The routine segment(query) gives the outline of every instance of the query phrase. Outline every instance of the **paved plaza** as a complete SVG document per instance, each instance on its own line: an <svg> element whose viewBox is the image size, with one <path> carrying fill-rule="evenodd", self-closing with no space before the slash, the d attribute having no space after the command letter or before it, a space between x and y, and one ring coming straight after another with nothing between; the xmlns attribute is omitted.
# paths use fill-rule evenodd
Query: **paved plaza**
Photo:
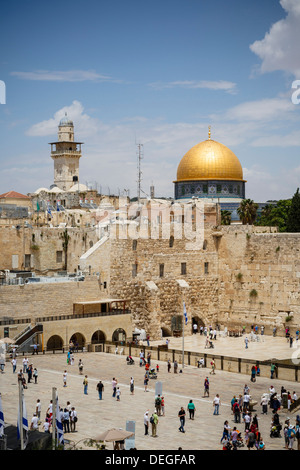
<svg viewBox="0 0 300 470"><path fill-rule="evenodd" d="M174 374L173 369L168 374L166 362L153 360L151 366L160 365L158 380L162 382L165 401L165 416L159 417L158 430L158 437L148 436L144 435L143 415L147 409L151 414L154 410L155 388L155 380L149 380L148 392L145 392L143 382L144 368L139 366L139 360L135 357L135 364L130 366L126 364L126 357L113 354L112 353L74 353L74 365L67 365L67 355L61 353L29 356L29 361L39 370L38 384L30 383L24 392L29 423L34 412L37 399L41 400L43 422L49 402L52 397L52 387L56 387L60 406L64 408L68 400L76 408L78 415L77 432L66 434L67 438L75 444L77 448L85 448L83 441L113 427L126 429L126 420L132 420L136 422L135 445L138 450L177 450L180 446L184 450L222 450L221 440L224 421L228 419L230 427L234 426L230 403L233 396L242 394L244 385L249 384L251 397L259 403L255 407L259 421L259 427L267 449L282 450L284 446L284 438L270 438L271 411L266 415L261 414L260 398L263 393L268 392L271 383L279 393L282 385L291 392L295 391L300 396L300 383L258 377L256 383L251 383L249 376L217 370L215 375L209 375L210 369L185 366L182 373ZM264 341L250 345L246 351L242 338L219 338L215 342L215 350L216 355L221 353L263 360L271 357L288 358L292 354L285 338L265 336ZM4 374L0 377L0 386L5 422L9 424L17 424L18 394L17 373L13 374L11 364L7 361ZM190 398L196 404L195 420L186 419L185 433L178 432L179 422L178 413L182 405L186 410ZM204 352L204 339L199 335L185 338L185 350L198 350ZM217 392L221 397L220 416L214 416L212 401ZM115 376L121 391L121 398L119 402L112 396L112 380ZM99 378L105 386L102 402L98 398L96 388ZM210 396L203 398L204 380L207 375L210 381ZM181 349L182 338L171 338L170 347ZM88 395L84 395L83 386L83 376L88 375ZM131 376L135 382L134 396L130 394L129 386ZM77 364L81 358L84 365L83 375L79 375ZM67 387L63 387L63 373L66 368L68 373ZM280 419L283 424L288 414L286 410L280 412ZM17 370L21 369L23 356L19 356ZM297 412L289 415L294 425ZM244 424L240 423L239 430L244 431ZM112 450L112 444L108 443L107 447Z"/></svg>

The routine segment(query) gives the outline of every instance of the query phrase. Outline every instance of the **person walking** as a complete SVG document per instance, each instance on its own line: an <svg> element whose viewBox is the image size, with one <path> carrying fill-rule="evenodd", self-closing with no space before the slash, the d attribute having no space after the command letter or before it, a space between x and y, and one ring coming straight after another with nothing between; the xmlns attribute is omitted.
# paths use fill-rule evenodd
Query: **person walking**
<svg viewBox="0 0 300 470"><path fill-rule="evenodd" d="M145 374L144 379L144 391L146 392L148 391L147 387L148 387L149 378L148 378L147 374Z"/></svg>
<svg viewBox="0 0 300 470"><path fill-rule="evenodd" d="M168 373L170 373L171 369L171 364L170 360L168 360L167 365Z"/></svg>
<svg viewBox="0 0 300 470"><path fill-rule="evenodd" d="M33 366L34 365L30 364L27 369L27 373L28 377L27 383L31 383L32 376L33 372Z"/></svg>
<svg viewBox="0 0 300 470"><path fill-rule="evenodd" d="M207 395L209 398L209 381L208 377L206 377L204 383L204 398Z"/></svg>
<svg viewBox="0 0 300 470"><path fill-rule="evenodd" d="M33 373L34 380L35 382L33 383L37 384L38 374L37 368L34 368Z"/></svg>
<svg viewBox="0 0 300 470"><path fill-rule="evenodd" d="M181 407L181 409L179 411L178 416L180 420L180 424L179 431L185 433L184 427L185 423L185 415L186 415L185 411L183 407Z"/></svg>
<svg viewBox="0 0 300 470"><path fill-rule="evenodd" d="M63 374L63 387L67 387L67 371L65 370Z"/></svg>
<svg viewBox="0 0 300 470"><path fill-rule="evenodd" d="M159 393L158 395L155 399L155 404L156 412L158 416L161 416L161 398Z"/></svg>
<svg viewBox="0 0 300 470"><path fill-rule="evenodd" d="M156 413L156 411L155 410L150 419L150 421L152 428L152 437L157 437L157 430L158 422L158 417Z"/></svg>
<svg viewBox="0 0 300 470"><path fill-rule="evenodd" d="M63 419L63 424L64 432L66 433L70 433L70 414L68 409L66 408L64 408Z"/></svg>
<svg viewBox="0 0 300 470"><path fill-rule="evenodd" d="M130 391L131 395L134 395L134 381L133 377L131 377L130 382Z"/></svg>
<svg viewBox="0 0 300 470"><path fill-rule="evenodd" d="M116 395L116 391L117 383L118 383L116 379L115 380L115 376L112 380L112 386L113 392L112 396L114 399Z"/></svg>
<svg viewBox="0 0 300 470"><path fill-rule="evenodd" d="M241 417L241 410L238 399L236 399L234 404L233 405L234 422L236 423L240 423Z"/></svg>
<svg viewBox="0 0 300 470"><path fill-rule="evenodd" d="M149 435L149 422L150 424L149 415L149 410L147 410L144 414L144 425L145 431L144 435Z"/></svg>
<svg viewBox="0 0 300 470"><path fill-rule="evenodd" d="M71 432L76 432L76 424L78 420L77 413L74 406L73 408L72 406L70 416L71 429Z"/></svg>
<svg viewBox="0 0 300 470"><path fill-rule="evenodd" d="M215 360L213 357L211 362L211 364L210 362L212 368L210 372L210 374L216 375L215 374L215 370L216 366L215 364Z"/></svg>
<svg viewBox="0 0 300 470"><path fill-rule="evenodd" d="M176 360L174 362L174 373L177 374L178 366L178 364Z"/></svg>
<svg viewBox="0 0 300 470"><path fill-rule="evenodd" d="M23 373L26 373L29 362L28 358L25 356L22 362L23 362Z"/></svg>
<svg viewBox="0 0 300 470"><path fill-rule="evenodd" d="M101 380L100 380L97 385L96 388L98 392L99 400L102 400L102 395L104 390L104 386Z"/></svg>
<svg viewBox="0 0 300 470"><path fill-rule="evenodd" d="M83 373L83 363L81 359L80 358L78 364L79 374L82 375Z"/></svg>
<svg viewBox="0 0 300 470"><path fill-rule="evenodd" d="M216 394L216 395L213 401L214 411L213 415L219 415L219 410L221 402L220 403L220 398L219 394Z"/></svg>
<svg viewBox="0 0 300 470"><path fill-rule="evenodd" d="M221 437L220 443L222 443L222 441L226 438L228 441L230 438L230 429L231 429L227 420L224 423L223 432L222 439Z"/></svg>
<svg viewBox="0 0 300 470"><path fill-rule="evenodd" d="M16 358L14 357L11 362L13 371L14 374L16 372L17 362Z"/></svg>
<svg viewBox="0 0 300 470"><path fill-rule="evenodd" d="M84 394L87 395L88 395L88 377L86 374L83 381L84 389Z"/></svg>
<svg viewBox="0 0 300 470"><path fill-rule="evenodd" d="M261 400L262 412L262 414L267 414L268 410L268 396L266 395L264 395Z"/></svg>
<svg viewBox="0 0 300 470"><path fill-rule="evenodd" d="M119 401L120 401L121 392L119 388L120 387L117 387L116 392L116 400Z"/></svg>
<svg viewBox="0 0 300 470"><path fill-rule="evenodd" d="M245 349L248 349L248 345L249 341L248 337L246 336L244 340L245 344Z"/></svg>
<svg viewBox="0 0 300 470"><path fill-rule="evenodd" d="M194 420L194 416L196 408L195 407L195 403L194 405L193 400L190 400L188 404L187 408L189 412L189 419Z"/></svg>
<svg viewBox="0 0 300 470"><path fill-rule="evenodd" d="M165 404L164 397L161 397L161 412L162 416L165 416Z"/></svg>
<svg viewBox="0 0 300 470"><path fill-rule="evenodd" d="M38 419L40 423L41 413L41 404L40 399L37 399L36 406L36 414L38 418Z"/></svg>

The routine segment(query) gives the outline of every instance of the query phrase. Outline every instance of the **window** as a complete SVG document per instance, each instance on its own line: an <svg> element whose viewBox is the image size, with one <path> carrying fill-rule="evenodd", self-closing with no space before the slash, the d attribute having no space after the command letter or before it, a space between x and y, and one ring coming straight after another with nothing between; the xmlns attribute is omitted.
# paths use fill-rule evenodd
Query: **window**
<svg viewBox="0 0 300 470"><path fill-rule="evenodd" d="M25 269L28 268L32 267L31 266L31 254L25 254Z"/></svg>
<svg viewBox="0 0 300 470"><path fill-rule="evenodd" d="M209 264L210 263L206 262L204 264L204 273L207 274L209 273Z"/></svg>
<svg viewBox="0 0 300 470"><path fill-rule="evenodd" d="M159 267L159 275L160 277L164 277L164 264L160 264Z"/></svg>
<svg viewBox="0 0 300 470"><path fill-rule="evenodd" d="M137 247L137 240L133 240L132 246L132 250L135 251L136 251Z"/></svg>
<svg viewBox="0 0 300 470"><path fill-rule="evenodd" d="M56 251L56 263L62 263L62 258L63 252L61 251Z"/></svg>
<svg viewBox="0 0 300 470"><path fill-rule="evenodd" d="M174 244L174 236L172 236L174 235L170 236L169 243L169 247L172 248Z"/></svg>
<svg viewBox="0 0 300 470"><path fill-rule="evenodd" d="M136 277L137 275L137 264L133 264L132 267L132 277Z"/></svg>
<svg viewBox="0 0 300 470"><path fill-rule="evenodd" d="M186 263L184 262L182 263L181 264L181 275L186 275Z"/></svg>

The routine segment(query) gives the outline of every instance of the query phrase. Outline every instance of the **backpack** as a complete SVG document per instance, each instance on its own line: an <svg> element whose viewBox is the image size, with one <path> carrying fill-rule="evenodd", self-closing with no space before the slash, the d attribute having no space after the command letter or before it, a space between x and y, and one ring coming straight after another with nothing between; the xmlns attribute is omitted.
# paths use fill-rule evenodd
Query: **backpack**
<svg viewBox="0 0 300 470"><path fill-rule="evenodd" d="M159 406L161 403L161 399L157 397L155 401L155 405Z"/></svg>
<svg viewBox="0 0 300 470"><path fill-rule="evenodd" d="M154 423L154 419L152 415L150 418L150 423L153 424Z"/></svg>

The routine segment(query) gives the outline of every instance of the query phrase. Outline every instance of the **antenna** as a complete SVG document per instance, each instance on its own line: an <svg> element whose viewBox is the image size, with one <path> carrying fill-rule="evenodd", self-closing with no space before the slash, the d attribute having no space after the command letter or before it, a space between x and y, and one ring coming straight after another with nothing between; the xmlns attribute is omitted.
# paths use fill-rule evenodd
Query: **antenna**
<svg viewBox="0 0 300 470"><path fill-rule="evenodd" d="M137 183L137 191L138 203L140 203L141 189L141 182L142 176L141 165L141 161L143 158L143 144L139 144L141 143L137 144L138 150L137 172L137 178L138 176Z"/></svg>

